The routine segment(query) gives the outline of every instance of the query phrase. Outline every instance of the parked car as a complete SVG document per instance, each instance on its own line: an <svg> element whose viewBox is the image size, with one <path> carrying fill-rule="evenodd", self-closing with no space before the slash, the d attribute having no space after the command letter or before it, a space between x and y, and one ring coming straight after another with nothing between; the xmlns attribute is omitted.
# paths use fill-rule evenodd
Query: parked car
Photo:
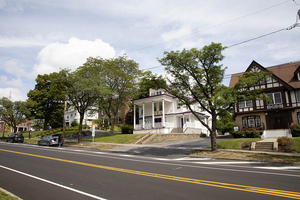
<svg viewBox="0 0 300 200"><path fill-rule="evenodd" d="M6 142L22 142L20 143L24 142L24 137L22 133L13 133L9 134L6 138Z"/></svg>
<svg viewBox="0 0 300 200"><path fill-rule="evenodd" d="M59 140L60 134L55 134L51 136L50 135L46 136L45 136L39 140L38 140L37 144L40 146L41 145L45 145L50 146L59 145Z"/></svg>

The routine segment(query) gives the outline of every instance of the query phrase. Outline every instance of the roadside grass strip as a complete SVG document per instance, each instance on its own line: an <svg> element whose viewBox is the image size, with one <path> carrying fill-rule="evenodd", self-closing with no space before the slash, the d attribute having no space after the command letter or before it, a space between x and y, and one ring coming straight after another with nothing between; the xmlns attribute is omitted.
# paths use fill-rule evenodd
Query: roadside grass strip
<svg viewBox="0 0 300 200"><path fill-rule="evenodd" d="M120 172L138 175L157 178L168 180L183 182L202 185L221 188L249 192L255 193L275 196L288 198L293 199L300 199L300 193L296 192L281 190L271 189L267 188L257 187L242 185L226 183L211 181L196 179L181 177L167 175L140 171L113 167L106 166L74 161L70 160L56 158L38 155L20 152L2 149L0 149L2 151L12 153L47 159L52 160L75 164L92 167L103 169Z"/></svg>

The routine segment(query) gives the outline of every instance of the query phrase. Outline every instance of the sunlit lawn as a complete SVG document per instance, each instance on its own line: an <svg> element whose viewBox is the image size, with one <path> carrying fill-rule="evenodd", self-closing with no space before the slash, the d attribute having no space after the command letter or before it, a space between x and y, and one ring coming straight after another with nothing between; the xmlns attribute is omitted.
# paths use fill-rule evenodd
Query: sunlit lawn
<svg viewBox="0 0 300 200"><path fill-rule="evenodd" d="M134 143L144 136L146 134L116 134L114 135L110 135L102 136L94 138L94 142L110 143L123 144L132 144ZM85 139L82 141L88 142L92 142L92 139Z"/></svg>

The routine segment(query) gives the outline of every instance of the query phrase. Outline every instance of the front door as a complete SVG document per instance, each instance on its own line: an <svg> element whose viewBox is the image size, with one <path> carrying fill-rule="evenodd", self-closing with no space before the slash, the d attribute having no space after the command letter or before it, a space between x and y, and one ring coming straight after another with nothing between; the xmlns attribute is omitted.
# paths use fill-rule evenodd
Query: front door
<svg viewBox="0 0 300 200"><path fill-rule="evenodd" d="M285 112L281 113L277 113L278 112L274 113L269 113L269 125L268 129L288 129L288 124L290 123L288 119L289 119L288 115L289 114Z"/></svg>

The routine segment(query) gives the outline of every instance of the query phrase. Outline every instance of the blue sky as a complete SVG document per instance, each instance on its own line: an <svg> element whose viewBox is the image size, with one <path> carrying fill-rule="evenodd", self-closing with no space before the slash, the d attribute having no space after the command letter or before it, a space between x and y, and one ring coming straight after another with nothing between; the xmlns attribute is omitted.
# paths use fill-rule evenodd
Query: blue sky
<svg viewBox="0 0 300 200"><path fill-rule="evenodd" d="M300 0L254 0L250 1L240 0L212 0L208 1L200 0L146 0L142 1L134 0L113 0L109 1L99 0L0 0L0 97L11 95L12 100L26 100L28 91L34 88L37 74L48 74L63 68L75 69L83 64L89 56L96 57L111 58L125 53L130 58L139 63L140 69L148 69L157 74L164 74L164 68L159 66L156 58L162 58L165 51L200 48L213 42L228 46L279 30L289 27L296 22L296 15L300 7ZM225 58L222 63L227 68L226 75L245 71L249 64L254 60L266 67L300 60L299 52L300 48L300 26L291 30L284 30L253 41L229 48L224 51ZM226 78L223 83L228 86L230 78Z"/></svg>

